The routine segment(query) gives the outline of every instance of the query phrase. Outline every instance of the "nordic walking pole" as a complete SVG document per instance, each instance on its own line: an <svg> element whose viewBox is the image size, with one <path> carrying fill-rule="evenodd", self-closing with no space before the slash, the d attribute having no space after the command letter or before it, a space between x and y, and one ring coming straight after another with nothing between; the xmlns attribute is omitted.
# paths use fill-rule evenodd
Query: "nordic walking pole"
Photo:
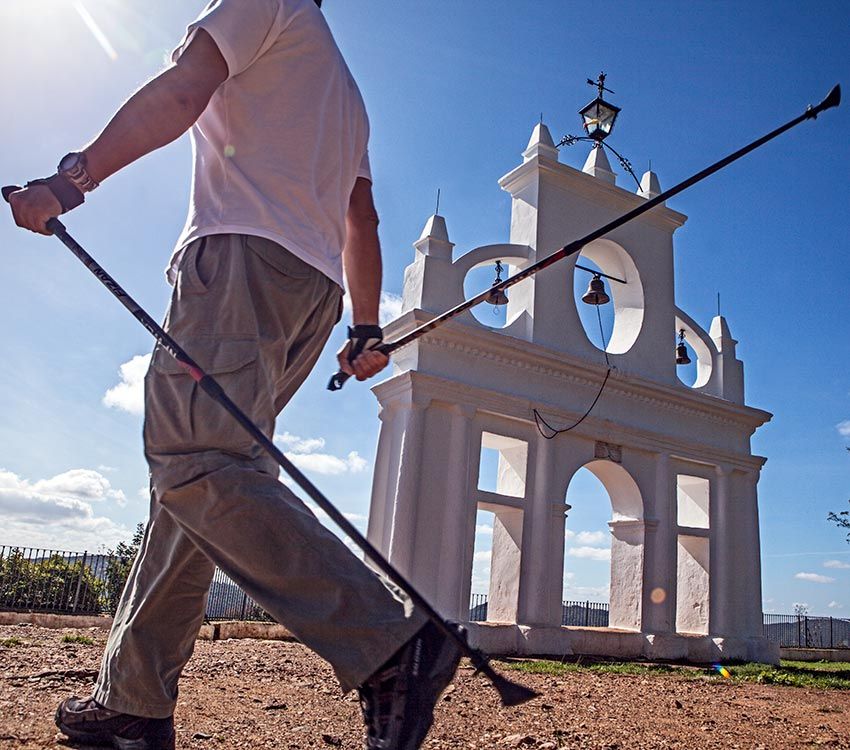
<svg viewBox="0 0 850 750"><path fill-rule="evenodd" d="M396 340L376 346L375 350L388 355L419 338L453 318L484 301L492 294L510 287L563 259L579 252L584 246L616 229L697 183L802 122L809 119L815 119L822 111L839 105L841 96L840 87L837 83L818 105L808 107L804 113L683 181L616 219L585 236L572 242L512 276L454 307ZM337 372L331 379L327 387L331 392L341 389L350 376L343 372Z"/></svg>
<svg viewBox="0 0 850 750"><path fill-rule="evenodd" d="M47 222L47 227L92 273L153 336L160 345L173 356L188 375L212 398L220 404L316 503L374 563L383 573L405 591L415 605L446 635L455 641L477 670L486 675L498 692L503 705L514 706L529 700L539 694L498 674L489 663L489 657L479 650L471 647L459 630L446 622L415 588L337 509L227 395L218 383L199 366L189 355L97 262L68 232L59 220L54 218ZM20 189L15 185L2 188L3 197L8 203L10 194Z"/></svg>

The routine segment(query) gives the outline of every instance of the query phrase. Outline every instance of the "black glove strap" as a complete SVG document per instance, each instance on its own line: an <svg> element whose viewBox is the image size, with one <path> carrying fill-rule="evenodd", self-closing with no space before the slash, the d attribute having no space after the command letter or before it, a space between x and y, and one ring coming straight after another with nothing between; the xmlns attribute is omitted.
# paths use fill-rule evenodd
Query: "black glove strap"
<svg viewBox="0 0 850 750"><path fill-rule="evenodd" d="M352 327L348 327L348 337L350 341L350 347L347 356L349 363L358 357L364 350L373 348L383 341L383 332L381 327L377 325L356 325Z"/></svg>
<svg viewBox="0 0 850 750"><path fill-rule="evenodd" d="M58 174L56 174L48 178L43 178L30 181L25 185L28 187L39 185L44 185L52 192L62 207L62 213L66 213L84 203L85 199L84 194L68 179Z"/></svg>

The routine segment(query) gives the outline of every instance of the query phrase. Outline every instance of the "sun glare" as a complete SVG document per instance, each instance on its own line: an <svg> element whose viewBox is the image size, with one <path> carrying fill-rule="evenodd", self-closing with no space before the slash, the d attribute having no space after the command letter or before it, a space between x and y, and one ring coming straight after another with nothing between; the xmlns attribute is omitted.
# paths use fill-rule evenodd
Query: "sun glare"
<svg viewBox="0 0 850 750"><path fill-rule="evenodd" d="M118 56L117 51L83 0L0 0L3 11L0 16L4 16L8 13L12 21L17 25L24 23L28 26L41 26L44 35L51 35L52 27L62 26L67 34L68 28L66 24L73 23L72 19L76 15L76 24L81 24L108 57L112 60L116 60Z"/></svg>

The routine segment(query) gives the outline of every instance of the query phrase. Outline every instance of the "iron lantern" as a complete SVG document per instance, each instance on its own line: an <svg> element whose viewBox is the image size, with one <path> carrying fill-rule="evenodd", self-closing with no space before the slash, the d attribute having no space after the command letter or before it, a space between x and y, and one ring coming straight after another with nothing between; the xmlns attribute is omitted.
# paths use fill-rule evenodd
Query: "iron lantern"
<svg viewBox="0 0 850 750"><path fill-rule="evenodd" d="M588 137L598 142L604 140L612 131L620 108L607 102L599 96L592 101L579 111L583 125Z"/></svg>

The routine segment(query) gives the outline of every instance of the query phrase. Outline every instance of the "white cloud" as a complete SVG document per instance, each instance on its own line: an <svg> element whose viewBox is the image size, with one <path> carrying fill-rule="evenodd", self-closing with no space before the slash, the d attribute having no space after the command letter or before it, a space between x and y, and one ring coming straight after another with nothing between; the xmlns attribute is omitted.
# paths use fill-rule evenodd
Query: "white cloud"
<svg viewBox="0 0 850 750"><path fill-rule="evenodd" d="M476 535L481 534L493 534L493 526L488 524L477 524L476 527Z"/></svg>
<svg viewBox="0 0 850 750"><path fill-rule="evenodd" d="M287 432L280 434L275 434L274 441L282 445L292 452L297 454L312 453L325 447L325 442L324 438L310 438L304 439Z"/></svg>
<svg viewBox="0 0 850 750"><path fill-rule="evenodd" d="M122 410L135 415L143 415L144 405L143 380L150 363L151 354L135 356L120 366L119 371L121 378L121 382L106 391L102 401L105 406Z"/></svg>
<svg viewBox="0 0 850 750"><path fill-rule="evenodd" d="M590 546L581 546L577 547L568 547L567 555L571 557L595 560L601 561L606 560L610 560L611 554L610 548L602 548Z"/></svg>
<svg viewBox="0 0 850 750"><path fill-rule="evenodd" d="M325 440L321 438L304 438L287 432L274 435L274 441L283 447L287 458L301 470L323 475L338 475L346 473L359 473L365 471L368 467L368 462L360 456L357 451L350 451L346 457L339 457L326 453L317 452L325 447Z"/></svg>
<svg viewBox="0 0 850 750"><path fill-rule="evenodd" d="M843 609L842 605L838 602L834 600L827 605L829 609Z"/></svg>
<svg viewBox="0 0 850 750"><path fill-rule="evenodd" d="M401 315L402 303L402 297L393 293L382 291L380 299L380 325L384 326Z"/></svg>
<svg viewBox="0 0 850 750"><path fill-rule="evenodd" d="M379 325L384 326L401 315L402 297L393 293L386 291L381 291L380 297L379 318ZM350 318L352 310L351 299L347 290L344 297L344 314Z"/></svg>
<svg viewBox="0 0 850 750"><path fill-rule="evenodd" d="M840 434L845 437L850 437L850 420L844 420L836 425L836 428L839 433Z"/></svg>
<svg viewBox="0 0 850 750"><path fill-rule="evenodd" d="M822 575L816 573L802 572L797 572L794 577L796 579L823 584L833 583L835 579L831 577Z"/></svg>
<svg viewBox="0 0 850 750"><path fill-rule="evenodd" d="M74 469L50 478L32 482L6 470L0 470L0 526L3 530L4 542L25 546L70 549L75 551L85 549L93 550L104 546L111 546L129 537L133 532L103 515L96 515L95 506L112 503L122 506L127 502L124 493L113 488L107 478L94 470Z"/></svg>
<svg viewBox="0 0 850 750"><path fill-rule="evenodd" d="M575 531L571 529L567 529L565 535L567 540L576 542L581 545L589 546L610 545L611 535L609 532L599 531Z"/></svg>
<svg viewBox="0 0 850 750"><path fill-rule="evenodd" d="M364 471L368 464L356 451L351 451L346 458L341 458L328 454L308 454L286 453L287 457L301 470L324 475L337 475L349 472L356 473Z"/></svg>
<svg viewBox="0 0 850 750"><path fill-rule="evenodd" d="M492 550L484 550L475 552L473 559L472 582L472 590L476 592L486 592L489 588L490 570L492 555Z"/></svg>
<svg viewBox="0 0 850 750"><path fill-rule="evenodd" d="M563 597L567 600L589 600L608 601L610 594L610 589L608 585L595 587L589 586L573 586L567 582L563 590Z"/></svg>
<svg viewBox="0 0 850 750"><path fill-rule="evenodd" d="M835 559L836 560L828 560L823 563L823 567L833 569L850 569L850 563Z"/></svg>

